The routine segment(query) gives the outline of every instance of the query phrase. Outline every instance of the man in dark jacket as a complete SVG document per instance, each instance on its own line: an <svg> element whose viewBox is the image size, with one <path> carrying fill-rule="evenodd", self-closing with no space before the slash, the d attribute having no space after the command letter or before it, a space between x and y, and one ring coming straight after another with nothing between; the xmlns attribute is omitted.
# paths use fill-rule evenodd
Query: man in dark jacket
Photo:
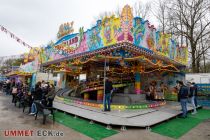
<svg viewBox="0 0 210 140"><path fill-rule="evenodd" d="M105 84L105 89L104 104L104 111L111 111L110 104L111 97L111 93L113 89L112 82L111 83L110 79L106 78L105 81L106 79Z"/></svg>
<svg viewBox="0 0 210 140"><path fill-rule="evenodd" d="M196 84L195 83L194 81L192 84L194 88L195 92L194 97L195 95L194 100L195 105L197 108L197 96L198 88Z"/></svg>
<svg viewBox="0 0 210 140"><path fill-rule="evenodd" d="M177 92L178 94L180 89L179 84L179 80L177 80L176 83L175 89ZM177 94L177 101L180 102L180 96L181 95Z"/></svg>
<svg viewBox="0 0 210 140"><path fill-rule="evenodd" d="M179 81L179 86L180 88L179 93L180 101L182 109L182 113L183 111L181 118L186 118L187 116L187 105L188 91L188 87L185 86L182 81Z"/></svg>
<svg viewBox="0 0 210 140"><path fill-rule="evenodd" d="M40 102L42 99L42 95L41 82L37 82L37 84L35 86L35 90L32 96L33 96L33 102L31 106L31 111L30 115L34 115L35 114L37 110L36 105L34 102Z"/></svg>
<svg viewBox="0 0 210 140"><path fill-rule="evenodd" d="M46 95L45 96L47 104L48 107L52 107L53 105L53 101L56 95L55 88L56 87L52 84L50 84L50 88L48 94Z"/></svg>
<svg viewBox="0 0 210 140"><path fill-rule="evenodd" d="M11 84L9 80L7 80L6 83L6 95L9 95L11 90L10 85L11 87Z"/></svg>
<svg viewBox="0 0 210 140"><path fill-rule="evenodd" d="M196 114L197 112L195 102L195 98L196 94L195 96L196 92L196 86L195 88L194 84L190 83L190 91L189 96L191 103L193 107L194 112L192 112L192 114Z"/></svg>

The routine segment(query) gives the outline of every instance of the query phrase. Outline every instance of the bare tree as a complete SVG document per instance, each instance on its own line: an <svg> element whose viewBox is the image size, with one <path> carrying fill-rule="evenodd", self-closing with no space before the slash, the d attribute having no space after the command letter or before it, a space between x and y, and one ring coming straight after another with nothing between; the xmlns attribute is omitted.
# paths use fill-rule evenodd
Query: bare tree
<svg viewBox="0 0 210 140"><path fill-rule="evenodd" d="M167 9L168 5L167 6L168 2L165 1L167 0L159 0L154 2L154 7L157 7L153 9L155 10L152 10L153 15L155 16L159 23L159 30L164 33L166 32L166 26L167 28L168 21L173 21L169 19L172 17L172 16L169 11L171 9ZM172 23L170 22L168 23L170 24Z"/></svg>
<svg viewBox="0 0 210 140"><path fill-rule="evenodd" d="M200 67L201 57L207 53L210 47L209 43L208 45L201 45L205 43L203 41L209 38L210 32L210 17L209 19L210 13L210 1L208 0L171 0L171 2L167 4L166 0L159 0L159 4L158 11L156 17L160 23L162 27L163 32L167 31L168 33L167 29L173 30L173 33L178 37L181 42L182 43L178 45L182 45L185 44L190 47L189 48L189 52L191 56L191 61L192 71L194 72L198 72L200 71Z"/></svg>
<svg viewBox="0 0 210 140"><path fill-rule="evenodd" d="M144 4L140 1L139 1L135 3L133 7L134 12L134 16L140 17L144 19L145 19L149 18L151 11L151 3L147 2L148 3Z"/></svg>
<svg viewBox="0 0 210 140"><path fill-rule="evenodd" d="M201 63L202 71L203 72L208 72L208 68L207 67L208 61L209 59L207 58L210 58L210 51L208 50L206 50L206 48L210 48L210 38L209 37L207 38L201 38L200 42L199 40L199 44L201 47L202 54L201 52L202 56L201 57L201 61L199 61L204 63L202 65Z"/></svg>

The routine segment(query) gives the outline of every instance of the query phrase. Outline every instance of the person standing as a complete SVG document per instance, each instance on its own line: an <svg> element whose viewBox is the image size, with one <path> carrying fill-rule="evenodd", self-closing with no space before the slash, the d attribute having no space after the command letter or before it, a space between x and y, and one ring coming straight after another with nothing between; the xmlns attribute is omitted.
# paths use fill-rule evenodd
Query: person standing
<svg viewBox="0 0 210 140"><path fill-rule="evenodd" d="M179 91L180 90L179 81L177 80L176 82L175 91L177 94L177 101L180 102L180 98Z"/></svg>
<svg viewBox="0 0 210 140"><path fill-rule="evenodd" d="M163 101L165 100L164 94L165 95L166 86L165 86L163 82L161 82L160 85L159 98L162 102Z"/></svg>
<svg viewBox="0 0 210 140"><path fill-rule="evenodd" d="M145 89L144 90L146 94L146 100L150 101L151 99L150 91L149 86L145 86Z"/></svg>
<svg viewBox="0 0 210 140"><path fill-rule="evenodd" d="M179 92L180 102L182 110L182 116L179 117L181 118L186 118L187 116L187 105L188 91L188 87L185 86L182 81L179 81L179 88L180 86Z"/></svg>
<svg viewBox="0 0 210 140"><path fill-rule="evenodd" d="M194 96L194 103L197 108L197 94L198 88L196 84L195 83L194 81L192 84L194 88L195 93Z"/></svg>
<svg viewBox="0 0 210 140"><path fill-rule="evenodd" d="M49 91L47 95L45 95L46 101L47 108L48 107L53 107L53 101L56 95L55 88L56 87L52 84L50 84L50 86Z"/></svg>
<svg viewBox="0 0 210 140"><path fill-rule="evenodd" d="M44 88L46 83L45 82L43 79L41 83L41 88Z"/></svg>
<svg viewBox="0 0 210 140"><path fill-rule="evenodd" d="M28 115L34 115L37 111L36 104L34 102L41 102L42 98L42 95L41 82L37 82L37 84L35 86L35 90L32 96L34 97L32 97L33 99L33 103L32 103L30 111L32 112Z"/></svg>
<svg viewBox="0 0 210 140"><path fill-rule="evenodd" d="M16 85L15 85L12 90L12 103L15 103L16 101L16 96L18 92L17 87Z"/></svg>
<svg viewBox="0 0 210 140"><path fill-rule="evenodd" d="M156 100L157 98L156 85L157 83L154 81L153 80L150 84L150 88L149 86L151 100Z"/></svg>
<svg viewBox="0 0 210 140"><path fill-rule="evenodd" d="M192 112L192 114L196 114L197 112L195 104L195 86L194 85L190 83L190 92L189 96L191 103L193 107L194 112Z"/></svg>
<svg viewBox="0 0 210 140"><path fill-rule="evenodd" d="M24 82L23 85L22 90L23 96L22 101L27 100L29 100L30 96L29 95L29 87L27 82Z"/></svg>
<svg viewBox="0 0 210 140"><path fill-rule="evenodd" d="M109 80L111 79L106 78L105 81L106 79L105 84L105 94L104 98L105 96L104 101L104 111L111 111L110 105L111 107L110 103L111 99L111 93L113 89L113 85L111 81Z"/></svg>
<svg viewBox="0 0 210 140"><path fill-rule="evenodd" d="M13 87L17 86L15 80L16 79L12 79L10 83L11 83L10 86L10 93L12 93L12 91Z"/></svg>
<svg viewBox="0 0 210 140"><path fill-rule="evenodd" d="M10 95L11 87L10 89L11 84L10 80L7 80L6 83L6 95Z"/></svg>
<svg viewBox="0 0 210 140"><path fill-rule="evenodd" d="M27 82L25 82L24 84L23 82L22 91L24 96L27 96L29 91L29 87Z"/></svg>
<svg viewBox="0 0 210 140"><path fill-rule="evenodd" d="M23 87L23 83L21 82L20 81L17 85L17 87L18 93L16 97L19 101L21 99L23 95L23 90L22 92Z"/></svg>
<svg viewBox="0 0 210 140"><path fill-rule="evenodd" d="M3 85L3 81L0 81L0 92L2 89Z"/></svg>

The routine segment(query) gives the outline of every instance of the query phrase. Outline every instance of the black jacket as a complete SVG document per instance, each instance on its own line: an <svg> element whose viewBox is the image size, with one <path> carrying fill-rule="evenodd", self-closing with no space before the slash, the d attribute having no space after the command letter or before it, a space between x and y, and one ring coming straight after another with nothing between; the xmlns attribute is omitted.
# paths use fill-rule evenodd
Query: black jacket
<svg viewBox="0 0 210 140"><path fill-rule="evenodd" d="M34 99L35 100L42 100L42 91L41 87L36 86L35 88Z"/></svg>
<svg viewBox="0 0 210 140"><path fill-rule="evenodd" d="M106 80L105 85L105 94L111 93L112 88L113 90L112 82L108 80Z"/></svg>
<svg viewBox="0 0 210 140"><path fill-rule="evenodd" d="M190 87L190 90L189 97L192 97L194 93L194 96L197 96L197 86L192 86L194 87Z"/></svg>
<svg viewBox="0 0 210 140"><path fill-rule="evenodd" d="M180 99L187 99L188 97L188 87L184 86L181 86L180 90L179 91L179 96L178 94L179 98Z"/></svg>

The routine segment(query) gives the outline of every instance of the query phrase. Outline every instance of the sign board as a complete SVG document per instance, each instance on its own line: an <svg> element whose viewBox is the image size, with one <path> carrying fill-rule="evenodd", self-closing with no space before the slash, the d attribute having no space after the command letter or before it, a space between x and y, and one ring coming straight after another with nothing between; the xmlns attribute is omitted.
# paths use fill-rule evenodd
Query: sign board
<svg viewBox="0 0 210 140"><path fill-rule="evenodd" d="M195 82L197 84L209 84L210 82L210 73L191 73L193 74L189 73L191 74L186 74L186 81L193 82Z"/></svg>

